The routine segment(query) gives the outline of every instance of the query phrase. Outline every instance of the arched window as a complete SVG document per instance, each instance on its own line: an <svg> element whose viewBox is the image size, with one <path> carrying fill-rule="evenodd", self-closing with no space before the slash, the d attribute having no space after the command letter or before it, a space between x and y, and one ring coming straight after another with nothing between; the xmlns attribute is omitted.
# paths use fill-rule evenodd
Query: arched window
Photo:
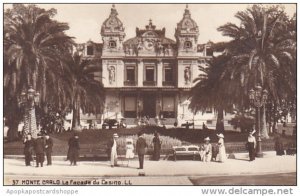
<svg viewBox="0 0 300 196"><path fill-rule="evenodd" d="M185 49L189 49L192 48L192 42L190 41L185 41L184 43L184 47Z"/></svg>
<svg viewBox="0 0 300 196"><path fill-rule="evenodd" d="M110 41L109 42L109 48L116 48L116 42L112 40Z"/></svg>

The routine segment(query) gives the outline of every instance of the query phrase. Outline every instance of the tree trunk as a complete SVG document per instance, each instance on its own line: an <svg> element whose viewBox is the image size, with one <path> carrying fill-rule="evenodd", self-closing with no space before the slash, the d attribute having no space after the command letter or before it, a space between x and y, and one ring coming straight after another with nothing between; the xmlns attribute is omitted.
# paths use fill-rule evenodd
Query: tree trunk
<svg viewBox="0 0 300 196"><path fill-rule="evenodd" d="M73 112L72 125L72 129L75 130L79 130L80 128L80 108L77 100L76 98L73 104Z"/></svg>
<svg viewBox="0 0 300 196"><path fill-rule="evenodd" d="M5 107L6 113L6 115L5 116L7 120L7 122L6 120L8 128L7 137L8 141L14 141L18 139L18 126L22 117L22 112L19 111L18 105L17 98L13 98L8 104L9 105L6 109Z"/></svg>
<svg viewBox="0 0 300 196"><path fill-rule="evenodd" d="M269 138L267 127L266 118L266 111L265 106L263 106L261 112L262 116L261 114L261 134L262 138L267 139Z"/></svg>
<svg viewBox="0 0 300 196"><path fill-rule="evenodd" d="M273 114L272 112L273 118L273 122L272 129L273 133L276 133L277 131L276 127L277 121L276 113L277 111L277 105L278 104L274 103Z"/></svg>
<svg viewBox="0 0 300 196"><path fill-rule="evenodd" d="M224 113L223 113L224 111L222 107L221 107L217 109L217 116L216 131L219 132L224 132Z"/></svg>

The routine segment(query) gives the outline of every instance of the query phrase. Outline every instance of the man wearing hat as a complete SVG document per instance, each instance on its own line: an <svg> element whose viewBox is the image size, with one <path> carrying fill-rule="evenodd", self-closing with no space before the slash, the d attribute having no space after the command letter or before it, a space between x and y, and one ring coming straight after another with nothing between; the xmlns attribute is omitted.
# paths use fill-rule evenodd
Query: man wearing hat
<svg viewBox="0 0 300 196"><path fill-rule="evenodd" d="M254 136L253 135L256 131L254 130L252 131L250 131L248 136L247 147L249 153L249 157L250 161L251 161L255 160L256 152L255 150L256 146L256 140Z"/></svg>
<svg viewBox="0 0 300 196"><path fill-rule="evenodd" d="M37 139L35 141L34 148L36 155L36 167L39 167L39 164L42 168L43 167L44 157L44 149L45 145L44 140L41 133L38 133L37 135Z"/></svg>
<svg viewBox="0 0 300 196"><path fill-rule="evenodd" d="M201 159L204 162L210 162L212 157L212 145L210 143L210 139L211 138L207 137L204 139L205 143L203 146L203 148Z"/></svg>
<svg viewBox="0 0 300 196"><path fill-rule="evenodd" d="M31 134L28 134L24 140L23 142L24 144L24 150L25 160L25 164L26 166L30 166L31 165L30 163L33 159L32 157L34 145L34 141L32 139Z"/></svg>
<svg viewBox="0 0 300 196"><path fill-rule="evenodd" d="M77 162L79 155L80 146L79 141L79 136L75 133L73 137L70 138L68 142L69 146L68 155L70 162L70 166L75 165L73 166L77 166Z"/></svg>
<svg viewBox="0 0 300 196"><path fill-rule="evenodd" d="M45 149L47 160L47 165L52 165L52 152L53 142L52 138L50 138L49 134L46 134L45 137Z"/></svg>
<svg viewBox="0 0 300 196"><path fill-rule="evenodd" d="M108 146L110 147L110 157L111 167L117 166L117 144L116 139L119 137L117 133L115 133L114 132L113 137L110 141Z"/></svg>
<svg viewBox="0 0 300 196"><path fill-rule="evenodd" d="M146 141L143 136L143 134L144 133L140 132L138 134L138 139L136 143L136 150L138 155L139 161L139 168L137 169L143 169L144 163L144 155L146 154L146 150L147 146Z"/></svg>

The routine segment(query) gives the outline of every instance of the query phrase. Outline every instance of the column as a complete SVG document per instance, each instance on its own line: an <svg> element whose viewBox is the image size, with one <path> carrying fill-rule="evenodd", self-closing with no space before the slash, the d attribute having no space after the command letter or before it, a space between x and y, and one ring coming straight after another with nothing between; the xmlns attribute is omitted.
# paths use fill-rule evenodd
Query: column
<svg viewBox="0 0 300 196"><path fill-rule="evenodd" d="M138 59L138 86L141 87L143 86L143 79L144 81L143 77L144 73L143 75L144 68L143 70L143 60L142 59Z"/></svg>
<svg viewBox="0 0 300 196"><path fill-rule="evenodd" d="M158 59L157 68L157 85L158 87L162 87L163 73L163 64L162 59Z"/></svg>

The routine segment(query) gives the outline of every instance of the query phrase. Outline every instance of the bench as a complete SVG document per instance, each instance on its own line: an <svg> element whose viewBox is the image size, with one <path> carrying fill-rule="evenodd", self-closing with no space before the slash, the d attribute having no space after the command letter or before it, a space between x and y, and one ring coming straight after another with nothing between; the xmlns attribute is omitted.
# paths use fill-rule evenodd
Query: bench
<svg viewBox="0 0 300 196"><path fill-rule="evenodd" d="M172 147L173 149L173 157L175 162L177 160L177 156L192 156L194 161L195 160L197 155L198 156L200 157L199 147L194 145L191 145L187 146L176 146Z"/></svg>

